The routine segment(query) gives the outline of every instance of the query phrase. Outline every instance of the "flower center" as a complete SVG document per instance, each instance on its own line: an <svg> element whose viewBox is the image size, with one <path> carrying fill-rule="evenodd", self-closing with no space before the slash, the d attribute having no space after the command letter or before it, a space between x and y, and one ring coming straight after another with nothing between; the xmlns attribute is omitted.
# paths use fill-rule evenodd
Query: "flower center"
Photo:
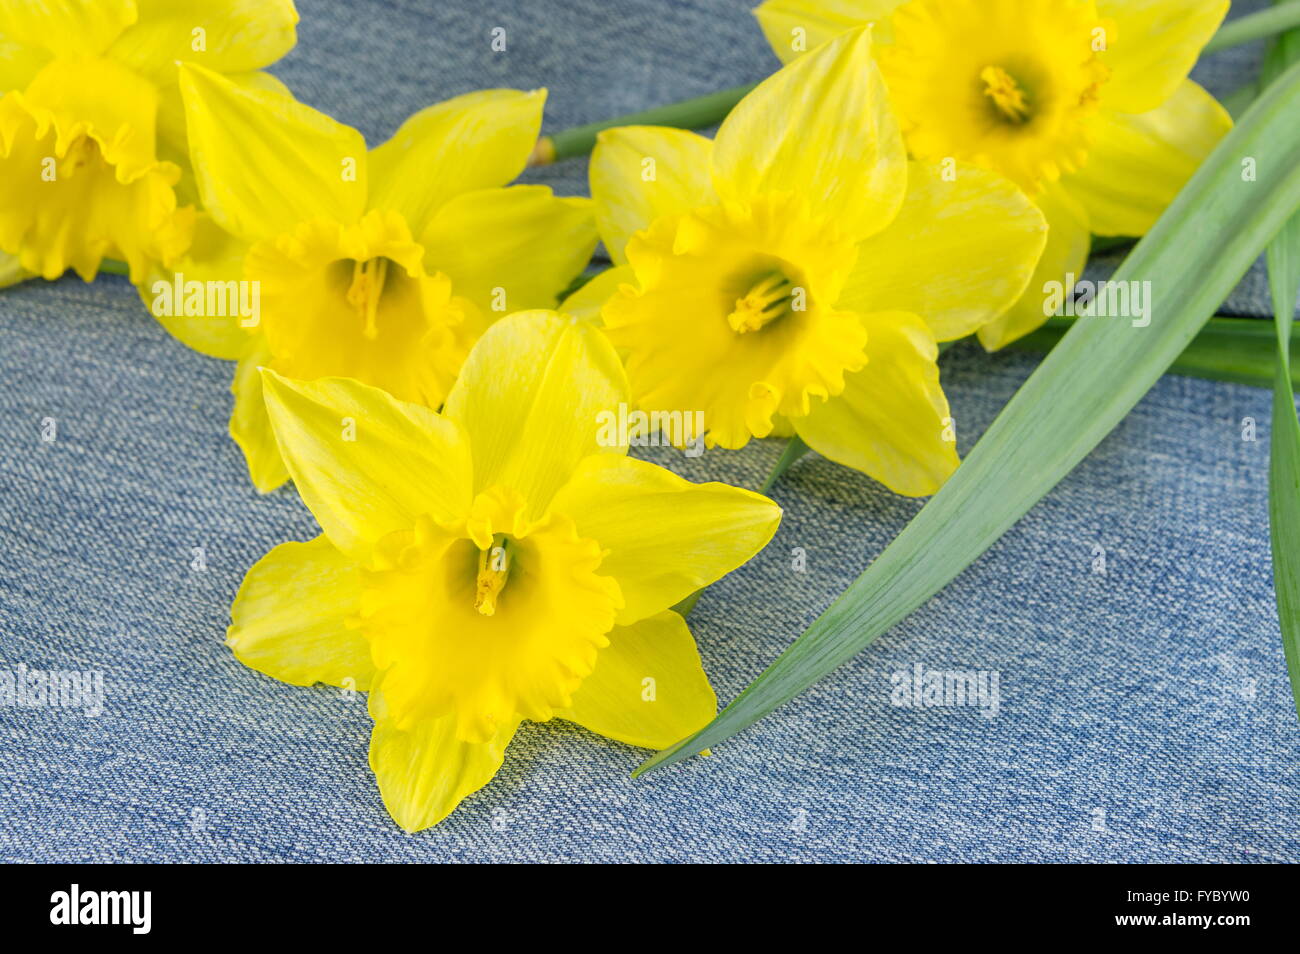
<svg viewBox="0 0 1300 954"><path fill-rule="evenodd" d="M744 296L736 300L735 308L728 316L728 322L734 332L740 334L760 330L772 322L790 313L794 289L792 281L779 271L774 271L759 279Z"/></svg>
<svg viewBox="0 0 1300 954"><path fill-rule="evenodd" d="M505 587L509 573L510 556L507 546L507 538L502 534L494 534L491 547L480 551L474 601L475 608L482 616L491 616L495 614L497 597Z"/></svg>
<svg viewBox="0 0 1300 954"><path fill-rule="evenodd" d="M980 78L985 85L983 93L990 101L996 113L1001 120L1016 125L1022 124L1030 118L1031 110L1026 95L1015 78L1004 69L998 66L987 66L980 72Z"/></svg>
<svg viewBox="0 0 1300 954"><path fill-rule="evenodd" d="M1102 59L1109 22L1099 16L1096 0L908 0L894 12L894 42L880 48L879 61L913 158L937 162L950 157L1000 172L1032 195L1085 165L1095 130L1093 120L1109 71Z"/></svg>
<svg viewBox="0 0 1300 954"><path fill-rule="evenodd" d="M573 520L553 513L536 522L526 519L523 496L499 485L477 494L466 519L439 523L427 514L418 517L413 528L393 531L376 542L373 565L361 571L362 594L357 622L370 644L372 659L383 674L382 695L386 716L404 729L418 719L455 713L459 739L486 742L515 717L545 721L570 704L572 693L592 670L625 601L614 577L596 573L605 553L595 540L579 537Z"/></svg>
<svg viewBox="0 0 1300 954"><path fill-rule="evenodd" d="M351 285L346 293L346 300L357 312L364 322L364 334L367 339L374 340L378 333L376 317L387 274L389 261L384 256L363 261L355 261Z"/></svg>
<svg viewBox="0 0 1300 954"><path fill-rule="evenodd" d="M94 139L82 133L69 146L66 154L59 164L58 173L65 179L70 178L78 172L97 160L100 156L99 148Z"/></svg>

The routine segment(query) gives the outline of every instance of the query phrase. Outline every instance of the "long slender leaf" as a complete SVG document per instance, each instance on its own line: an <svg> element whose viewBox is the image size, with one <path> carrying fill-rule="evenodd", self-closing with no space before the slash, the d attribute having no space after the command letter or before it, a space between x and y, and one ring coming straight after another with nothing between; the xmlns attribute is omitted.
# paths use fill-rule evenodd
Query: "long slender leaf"
<svg viewBox="0 0 1300 954"><path fill-rule="evenodd" d="M1287 0L1271 8L1226 22L1204 48L1204 53L1209 53L1273 35L1300 25L1300 0Z"/></svg>
<svg viewBox="0 0 1300 954"><path fill-rule="evenodd" d="M1270 453L1269 506L1274 583L1280 629L1298 717L1300 713L1300 422L1296 415L1294 390L1290 378L1290 362L1286 345L1293 316L1296 293L1300 286L1300 221L1298 217L1288 229L1291 238L1275 242L1269 253L1270 272L1271 280L1278 330L1278 361L1273 403Z"/></svg>
<svg viewBox="0 0 1300 954"><path fill-rule="evenodd" d="M1274 584L1280 629L1297 712L1300 716L1300 422L1297 418L1290 357L1290 343L1297 297L1300 293L1300 215L1293 216L1269 246L1267 259L1275 317L1277 352L1270 449L1269 505ZM1293 30L1279 38L1266 59L1263 78L1266 85L1293 63L1300 62L1300 30Z"/></svg>
<svg viewBox="0 0 1300 954"><path fill-rule="evenodd" d="M874 563L763 673L708 726L643 763L637 773L668 765L728 738L786 702L863 649L940 590L993 543L1091 451L1128 412L1181 353L1300 203L1300 69L1297 65L1265 91L1115 274L1113 281L1150 281L1157 305L1151 325L1141 329L1119 319L1095 318L1078 322L1015 395L959 469ZM1243 163L1257 171L1255 178L1244 174Z"/></svg>

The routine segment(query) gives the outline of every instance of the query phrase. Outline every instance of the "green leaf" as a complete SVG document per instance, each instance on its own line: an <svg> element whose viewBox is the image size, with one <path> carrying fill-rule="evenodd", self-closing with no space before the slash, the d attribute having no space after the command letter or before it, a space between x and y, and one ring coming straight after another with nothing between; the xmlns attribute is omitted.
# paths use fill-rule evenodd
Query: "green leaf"
<svg viewBox="0 0 1300 954"><path fill-rule="evenodd" d="M1300 26L1300 0L1288 0L1268 9L1225 22L1204 48L1203 53L1210 53L1276 34Z"/></svg>
<svg viewBox="0 0 1300 954"><path fill-rule="evenodd" d="M958 470L874 563L764 672L708 726L643 763L638 773L670 764L724 740L780 706L863 649L929 599L989 547L1091 451L1131 409L1186 347L1300 203L1300 65L1270 86L1206 161L1171 206L1115 273L1113 281L1151 281L1156 315L1145 329L1115 318L1079 320L1014 396ZM1258 176L1245 182L1243 160L1252 159Z"/></svg>
<svg viewBox="0 0 1300 954"><path fill-rule="evenodd" d="M1300 716L1300 422L1297 418L1289 349L1297 297L1300 292L1300 215L1292 217L1268 248L1267 260L1275 317L1277 354L1270 448L1269 505L1274 584L1280 630L1296 708ZM1271 49L1263 70L1263 82L1269 83L1289 65L1300 61L1300 29L1282 36Z"/></svg>
<svg viewBox="0 0 1300 954"><path fill-rule="evenodd" d="M1292 220L1285 232L1270 248L1268 258L1278 333L1278 360L1273 402L1269 486L1269 507L1274 583L1280 629L1298 717L1300 713L1300 422L1297 418L1287 345L1300 281L1300 221L1300 217Z"/></svg>

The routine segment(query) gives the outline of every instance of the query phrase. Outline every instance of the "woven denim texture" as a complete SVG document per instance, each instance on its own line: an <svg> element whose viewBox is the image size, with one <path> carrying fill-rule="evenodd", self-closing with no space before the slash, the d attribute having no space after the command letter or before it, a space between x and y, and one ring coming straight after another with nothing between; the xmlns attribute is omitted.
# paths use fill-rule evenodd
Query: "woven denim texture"
<svg viewBox="0 0 1300 954"><path fill-rule="evenodd" d="M955 583L856 660L713 754L634 782L628 774L645 754L561 722L523 727L498 778L437 828L411 837L387 818L365 760L370 723L360 696L281 684L238 664L222 643L229 604L246 569L277 542L314 536L315 525L290 488L259 498L226 431L231 365L196 355L165 335L122 278L28 283L0 294L0 668L102 670L105 711L95 719L67 709L0 707L0 858L6 861L1233 861L1300 861L1300 743L1273 606L1267 520L1268 393L1167 375L1085 462ZM486 86L550 87L546 127L554 130L759 79L776 65L744 3L729 0L478 2L300 0L300 45L275 70L304 99L381 141L413 110L451 95ZM773 492L786 514L768 550L706 594L690 619L721 700L730 700L878 554L921 506L814 455L797 464ZM1034 367L1035 358L961 346L942 359L964 453ZM974 708L906 708L890 705L891 673L925 668L999 672L1001 709L990 719ZM689 476L757 487L781 448L768 440L740 452L663 460ZM1259 45L1209 57L1196 76L1221 95L1256 75ZM585 193L585 163L573 162L529 175L564 192ZM1236 313L1267 314L1264 277L1257 269L1229 305ZM490 51L489 30L507 28L507 52ZM41 440L43 419L57 419L57 441ZM192 570L193 547L204 547L206 570ZM804 573L791 567L795 547L807 553Z"/></svg>

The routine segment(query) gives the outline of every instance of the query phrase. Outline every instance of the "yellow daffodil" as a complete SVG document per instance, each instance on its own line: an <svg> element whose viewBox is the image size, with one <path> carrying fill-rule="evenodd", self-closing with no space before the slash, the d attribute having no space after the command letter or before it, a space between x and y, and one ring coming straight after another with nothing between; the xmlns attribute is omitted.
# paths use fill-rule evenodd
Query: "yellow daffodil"
<svg viewBox="0 0 1300 954"><path fill-rule="evenodd" d="M687 624L668 607L751 558L774 534L781 511L764 496L719 484L693 484L651 464L629 458L613 429L601 428L602 415L626 406L626 383L617 356L594 324L543 310L512 315L491 328L473 349L441 414L348 379L297 382L263 370L270 419L296 485L324 531L315 541L278 545L249 571L234 602L228 642L241 662L286 682L368 689L373 731L369 760L389 812L404 829L414 831L436 824L495 774L521 721L568 720L627 744L660 749L709 722L717 706Z"/></svg>
<svg viewBox="0 0 1300 954"><path fill-rule="evenodd" d="M244 89L201 67L185 66L180 77L194 166L208 220L201 221L193 254L169 273L157 273L163 307L150 306L172 333L205 354L237 360L231 433L245 453L253 482L263 492L282 484L287 475L267 420L257 368L262 365L299 379L345 376L385 389L399 399L437 408L443 402L469 349L491 322L506 311L555 306L559 294L584 267L597 241L590 199L555 197L547 186L505 186L522 171L540 130L545 91L490 90L457 97L414 114L389 141L368 152L360 133L297 101L284 91ZM204 300L182 311L171 288L243 280L250 293L241 302L256 307L211 309Z"/></svg>
<svg viewBox="0 0 1300 954"><path fill-rule="evenodd" d="M962 159L1011 177L1035 199L1051 225L1047 249L1023 299L1003 317L978 331L982 343L992 350L1028 333L1044 323L1045 285L1082 272L1090 249L1090 235L1135 236L1145 234L1232 124L1227 112L1187 75L1229 9L1229 0L767 0L755 12L775 52L787 62L848 28L874 21L880 46L877 54L912 156L922 160Z"/></svg>
<svg viewBox="0 0 1300 954"><path fill-rule="evenodd" d="M87 282L94 278L104 257L126 260L133 282L142 282L151 263L174 261L190 244L195 210L179 203L192 197L192 184L182 183L186 139L177 83L177 60L198 63L228 76L228 82L244 87L275 86L276 80L258 71L283 56L295 44L297 15L291 0L250 3L239 0L8 0L0 5L0 248L0 285L35 275L54 280L71 267Z"/></svg>
<svg viewBox="0 0 1300 954"><path fill-rule="evenodd" d="M971 165L909 162L865 30L858 28L784 68L747 96L726 119L713 142L689 132L644 126L604 132L592 157L591 182L601 236L619 267L604 282L625 281L601 312L614 341L624 352L635 399L646 409L703 411L708 444L736 449L755 437L794 432L827 457L865 472L903 495L932 494L957 465L952 423L939 380L936 342L965 336L994 319L1020 297L1046 240L1044 218L1009 180Z"/></svg>

